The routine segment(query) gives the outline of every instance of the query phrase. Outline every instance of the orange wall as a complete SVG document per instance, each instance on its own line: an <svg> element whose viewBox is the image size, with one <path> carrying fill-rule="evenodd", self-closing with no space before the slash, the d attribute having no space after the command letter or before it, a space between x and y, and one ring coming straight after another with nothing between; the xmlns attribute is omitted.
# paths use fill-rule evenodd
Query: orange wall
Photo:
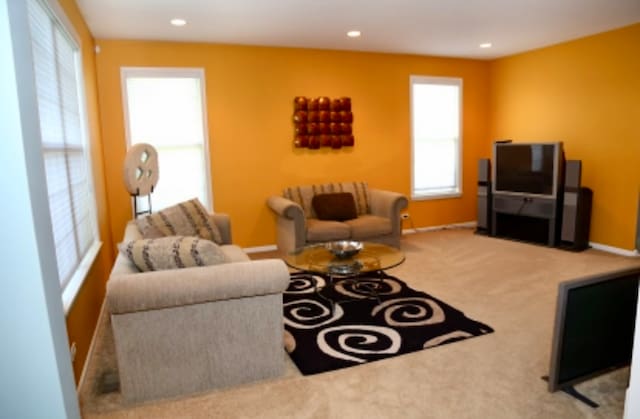
<svg viewBox="0 0 640 419"><path fill-rule="evenodd" d="M124 187L121 172L126 149L121 90L120 67L130 66L200 67L205 69L211 168L215 211L229 213L232 217L234 241L244 247L275 244L275 221L266 204L268 195L277 194L287 185L346 180L364 180L374 187L410 194L410 153L409 76L413 74L464 78L463 170L463 198L410 202L410 211L416 226L430 226L475 220L477 158L488 154L489 63L483 61L384 54L188 43L96 40L102 51L97 56L99 99L105 160L105 171L110 208L112 234L116 241L122 238L124 225L131 215L130 199ZM351 96L354 115L355 148L313 151L293 149L293 97L298 96Z"/></svg>
<svg viewBox="0 0 640 419"><path fill-rule="evenodd" d="M104 179L105 175L103 161L98 109L94 46L94 41L74 1L70 0L58 0L70 22L81 39L81 49L88 121L89 132L93 166L93 173L98 214L99 232L103 245L72 307L67 315L66 322L69 339L69 343L75 342L77 348L76 357L73 365L76 382L78 381L87 356L105 293L105 286L113 260L112 242L109 221L107 199Z"/></svg>
<svg viewBox="0 0 640 419"><path fill-rule="evenodd" d="M498 60L491 64L492 96L491 117L491 138L510 138L521 141L540 140L563 140L567 159L577 159L583 162L582 183L594 191L590 241L630 250L634 248L640 172L640 23L625 28Z"/></svg>

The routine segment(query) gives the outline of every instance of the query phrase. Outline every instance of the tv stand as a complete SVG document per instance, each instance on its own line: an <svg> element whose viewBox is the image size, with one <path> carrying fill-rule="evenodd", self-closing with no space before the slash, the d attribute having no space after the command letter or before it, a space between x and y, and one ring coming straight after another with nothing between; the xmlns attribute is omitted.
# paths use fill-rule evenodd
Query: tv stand
<svg viewBox="0 0 640 419"><path fill-rule="evenodd" d="M557 199L553 198L524 196L498 193L494 193L493 198L491 232L492 236L509 238L546 245L553 247L557 244L558 232L558 213L559 207Z"/></svg>
<svg viewBox="0 0 640 419"><path fill-rule="evenodd" d="M564 393L582 402L592 408L595 409L599 407L599 404L589 398L580 392L573 386L567 386L560 389ZM548 382L550 378L547 376L543 376L542 379Z"/></svg>

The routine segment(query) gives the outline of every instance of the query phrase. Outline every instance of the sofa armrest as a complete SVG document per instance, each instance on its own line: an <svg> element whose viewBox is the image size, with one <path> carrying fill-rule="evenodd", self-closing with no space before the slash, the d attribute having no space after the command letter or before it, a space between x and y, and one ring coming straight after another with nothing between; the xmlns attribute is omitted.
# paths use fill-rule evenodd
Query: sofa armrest
<svg viewBox="0 0 640 419"><path fill-rule="evenodd" d="M306 218L302 207L298 204L290 200L280 196L272 196L267 199L267 204L277 216L276 224L277 230L277 245L280 253L285 254L306 245Z"/></svg>
<svg viewBox="0 0 640 419"><path fill-rule="evenodd" d="M279 216L295 220L304 220L305 218L303 209L300 205L290 200L280 196L272 196L268 198L267 205Z"/></svg>
<svg viewBox="0 0 640 419"><path fill-rule="evenodd" d="M211 215L211 219L215 224L218 228L220 232L222 240L222 244L232 244L231 225L230 217L228 214L220 213L216 213Z"/></svg>
<svg viewBox="0 0 640 419"><path fill-rule="evenodd" d="M107 283L107 306L111 314L120 314L139 311L154 310L187 305L263 295L283 293L289 282L289 272L283 261L278 259L265 259L245 262L228 263L217 265L170 270L112 275Z"/></svg>
<svg viewBox="0 0 640 419"><path fill-rule="evenodd" d="M408 206L408 199L403 195L399 193L376 189L370 189L371 203L371 214L389 218L393 220L400 220L400 211Z"/></svg>

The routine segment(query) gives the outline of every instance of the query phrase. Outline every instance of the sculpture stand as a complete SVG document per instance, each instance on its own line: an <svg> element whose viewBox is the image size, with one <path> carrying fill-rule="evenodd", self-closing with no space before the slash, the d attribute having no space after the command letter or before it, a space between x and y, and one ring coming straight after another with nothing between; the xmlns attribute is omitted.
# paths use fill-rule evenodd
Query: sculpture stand
<svg viewBox="0 0 640 419"><path fill-rule="evenodd" d="M134 214L134 218L136 218L140 215L147 214L151 214L152 212L151 198L151 194L154 190L154 187L152 186L149 194L146 195L148 200L148 205L147 209L143 210L138 210L138 199L141 195L139 193L139 189L137 189L135 194L131 194L130 197L131 196L133 200Z"/></svg>

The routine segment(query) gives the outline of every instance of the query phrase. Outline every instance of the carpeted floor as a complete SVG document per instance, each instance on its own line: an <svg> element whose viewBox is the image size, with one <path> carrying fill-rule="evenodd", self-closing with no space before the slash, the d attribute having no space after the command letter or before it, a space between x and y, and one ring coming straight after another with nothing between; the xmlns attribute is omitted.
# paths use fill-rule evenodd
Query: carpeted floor
<svg viewBox="0 0 640 419"><path fill-rule="evenodd" d="M124 406L117 390L98 396L98 391L114 390L112 371L117 369L107 315L101 318L94 351L79 393L83 418L463 418L622 418L625 393L628 382L628 369L621 369L578 385L578 390L602 405L594 410L562 393L549 393L540 377L548 373L557 286L559 282L580 276L640 264L640 259L623 257L592 250L576 253L523 243L474 235L471 229L422 233L404 236L402 246L407 258L405 263L387 272L402 279L413 288L437 296L472 318L480 319L493 327L497 332L485 336L357 366L303 377L282 349L288 368L281 378L181 398L134 406Z"/></svg>

